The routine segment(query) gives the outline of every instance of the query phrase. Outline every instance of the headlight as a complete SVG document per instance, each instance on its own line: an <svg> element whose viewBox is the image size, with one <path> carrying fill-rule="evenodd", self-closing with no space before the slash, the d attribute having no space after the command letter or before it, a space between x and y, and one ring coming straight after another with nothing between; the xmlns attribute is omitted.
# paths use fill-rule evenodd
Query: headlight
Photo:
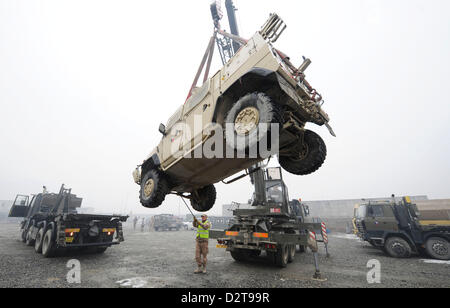
<svg viewBox="0 0 450 308"><path fill-rule="evenodd" d="M136 168L133 172L133 177L136 184L140 185L141 181L141 173L139 168Z"/></svg>

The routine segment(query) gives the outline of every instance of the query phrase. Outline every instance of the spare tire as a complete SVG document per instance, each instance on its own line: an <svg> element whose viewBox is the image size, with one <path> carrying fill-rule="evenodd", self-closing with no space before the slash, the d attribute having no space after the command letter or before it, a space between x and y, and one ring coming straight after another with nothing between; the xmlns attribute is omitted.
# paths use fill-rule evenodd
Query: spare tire
<svg viewBox="0 0 450 308"><path fill-rule="evenodd" d="M287 156L283 156L279 155L279 162L283 169L290 173L297 175L308 175L313 173L317 171L324 163L326 158L327 152L326 144L320 136L314 132L307 129L304 134L304 147L299 147L294 155Z"/></svg>
<svg viewBox="0 0 450 308"><path fill-rule="evenodd" d="M160 206L164 201L166 196L170 191L170 189L167 181L163 175L160 171L153 169L149 169L144 175L141 182L140 197L140 201L143 206L147 208L156 208Z"/></svg>
<svg viewBox="0 0 450 308"><path fill-rule="evenodd" d="M206 212L210 210L214 205L216 201L217 194L216 189L214 185L208 185L203 188L196 191L192 193L191 197L191 205L193 209L199 212Z"/></svg>

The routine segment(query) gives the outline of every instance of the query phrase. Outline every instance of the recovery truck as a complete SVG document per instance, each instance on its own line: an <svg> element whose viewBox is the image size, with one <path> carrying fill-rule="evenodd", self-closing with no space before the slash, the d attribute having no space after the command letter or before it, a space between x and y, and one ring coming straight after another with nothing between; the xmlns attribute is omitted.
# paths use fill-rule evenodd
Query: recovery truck
<svg viewBox="0 0 450 308"><path fill-rule="evenodd" d="M71 249L89 249L98 253L103 253L110 247L124 241L122 225L128 218L128 216L112 215L77 214L77 209L81 207L82 199L71 193L71 189L66 189L63 184L58 194L44 192L33 196L21 195L17 195L14 203L9 213L9 217L23 217L20 227L22 241L29 246L34 246L36 252L41 253L45 258L54 256L57 251Z"/></svg>
<svg viewBox="0 0 450 308"><path fill-rule="evenodd" d="M231 253L232 258L239 262L248 260L252 257L257 257L265 250L268 258L279 267L285 267L294 260L298 245L300 252L304 252L308 246L314 253L317 268L317 238L315 233L309 232L318 230L326 242L326 235L322 234L322 223L313 221L309 216L309 209L297 200L289 202L288 189L283 181L281 168L265 168L260 165L255 165L248 173L255 188L252 202L249 209L238 209L233 212L234 216L233 225L225 230L210 230L210 238L218 240L217 248L224 248ZM315 274L320 277L320 272Z"/></svg>
<svg viewBox="0 0 450 308"><path fill-rule="evenodd" d="M178 218L173 215L169 214L162 214L164 215L159 215L152 217L151 223L151 227L155 232L164 231L176 231L185 230L186 228L182 221Z"/></svg>
<svg viewBox="0 0 450 308"><path fill-rule="evenodd" d="M374 246L384 250L389 256L397 258L408 258L414 253L425 253L432 258L440 260L450 260L450 202L430 201L418 202L414 205L409 197L403 197L401 202L396 202L395 197L390 201L371 202L360 205L355 218L359 237Z"/></svg>

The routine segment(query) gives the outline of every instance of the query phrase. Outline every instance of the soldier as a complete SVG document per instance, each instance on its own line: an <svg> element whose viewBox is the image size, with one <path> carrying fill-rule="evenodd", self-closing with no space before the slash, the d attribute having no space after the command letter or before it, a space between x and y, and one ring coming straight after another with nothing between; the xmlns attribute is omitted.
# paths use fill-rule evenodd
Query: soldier
<svg viewBox="0 0 450 308"><path fill-rule="evenodd" d="M209 231L211 228L211 223L207 219L207 215L202 215L202 222L200 222L194 217L193 227L197 228L196 245L196 261L199 268L193 273L197 274L201 273L206 274L207 257L208 253L209 235Z"/></svg>
<svg viewBox="0 0 450 308"><path fill-rule="evenodd" d="M133 227L135 231L136 229L137 223L139 219L137 216L136 216L133 221Z"/></svg>
<svg viewBox="0 0 450 308"><path fill-rule="evenodd" d="M141 225L141 232L144 232L145 226L145 218L142 218Z"/></svg>

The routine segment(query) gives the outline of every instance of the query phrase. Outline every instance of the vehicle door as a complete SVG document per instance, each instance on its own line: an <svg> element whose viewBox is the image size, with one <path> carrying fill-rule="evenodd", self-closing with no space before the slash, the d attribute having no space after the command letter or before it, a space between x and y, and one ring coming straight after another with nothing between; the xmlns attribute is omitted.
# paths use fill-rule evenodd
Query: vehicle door
<svg viewBox="0 0 450 308"><path fill-rule="evenodd" d="M210 89L211 81L207 80L204 85L200 88L195 89L193 94L186 102L184 110L184 119L186 124L186 128L190 131L184 135L184 145L183 143L185 154L193 150L198 146L200 146L208 135L206 134L208 126L210 127L213 114L213 101Z"/></svg>
<svg viewBox="0 0 450 308"><path fill-rule="evenodd" d="M367 229L371 231L398 231L398 225L393 212L390 206L380 205L369 205L367 208L367 212L366 225Z"/></svg>
<svg viewBox="0 0 450 308"><path fill-rule="evenodd" d="M169 120L167 124L166 129L165 135L162 142L160 150L163 153L160 153L162 167L166 169L172 164L182 157L183 153L183 139L185 127L185 123L182 118L184 106L181 106L173 116Z"/></svg>
<svg viewBox="0 0 450 308"><path fill-rule="evenodd" d="M12 207L11 208L9 213L9 217L23 218L27 216L30 207L29 206L29 196L23 195L17 195L14 202Z"/></svg>

